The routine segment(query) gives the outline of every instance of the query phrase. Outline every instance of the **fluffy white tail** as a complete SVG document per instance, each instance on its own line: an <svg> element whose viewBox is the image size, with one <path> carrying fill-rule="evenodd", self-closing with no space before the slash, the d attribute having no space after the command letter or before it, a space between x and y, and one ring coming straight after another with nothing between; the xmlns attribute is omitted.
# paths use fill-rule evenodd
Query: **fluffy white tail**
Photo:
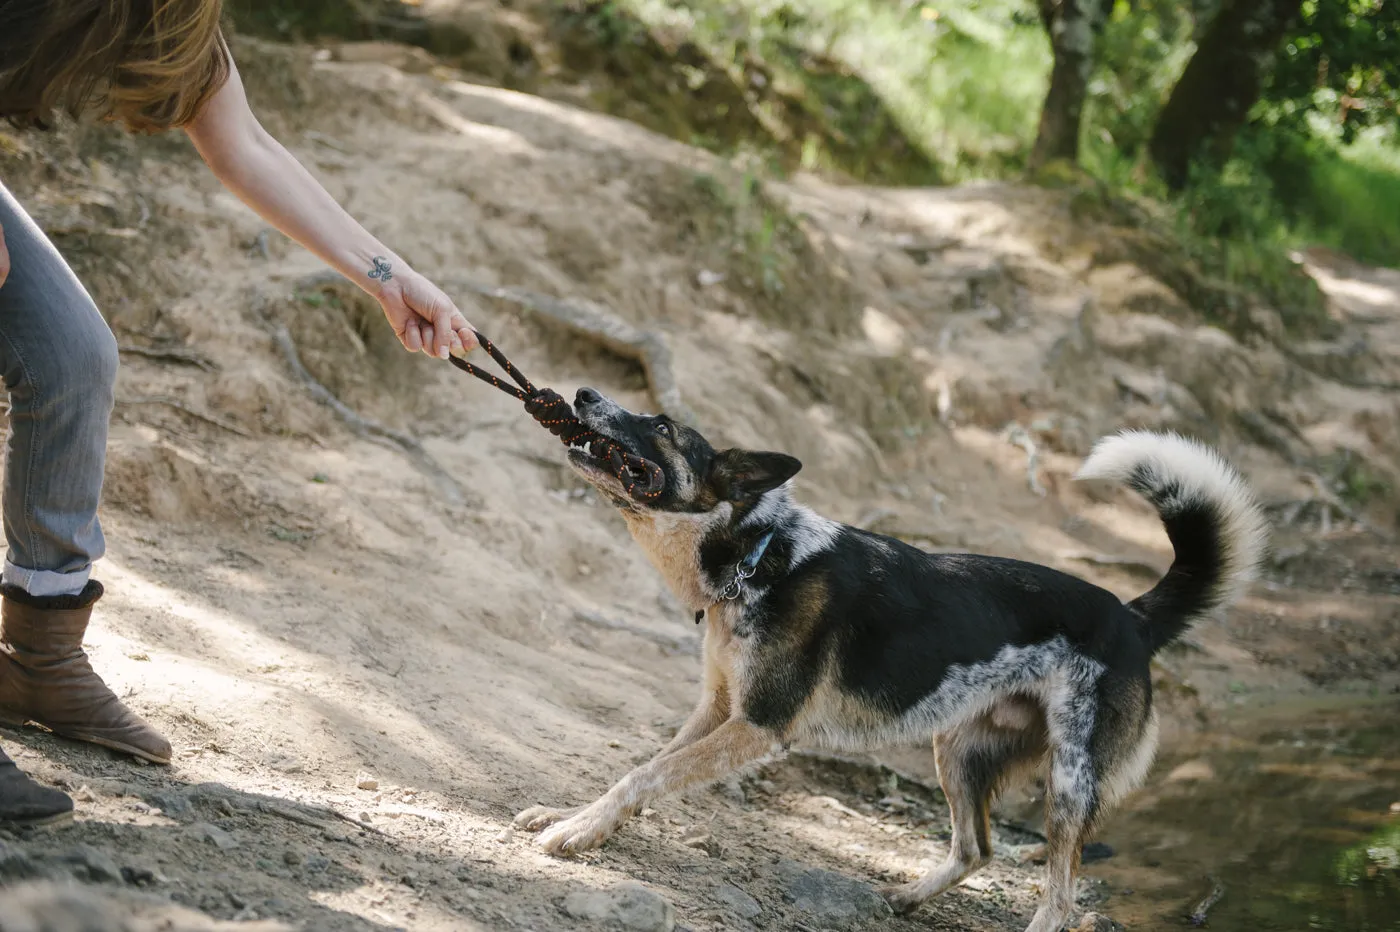
<svg viewBox="0 0 1400 932"><path fill-rule="evenodd" d="M1175 550L1175 559L1169 571L1155 587L1128 604L1146 619L1154 651L1178 637L1197 619L1237 599L1256 576L1267 544L1267 523L1246 482L1215 450L1178 434L1130 430L1100 440L1074 478L1118 480L1143 495L1157 510Z"/></svg>

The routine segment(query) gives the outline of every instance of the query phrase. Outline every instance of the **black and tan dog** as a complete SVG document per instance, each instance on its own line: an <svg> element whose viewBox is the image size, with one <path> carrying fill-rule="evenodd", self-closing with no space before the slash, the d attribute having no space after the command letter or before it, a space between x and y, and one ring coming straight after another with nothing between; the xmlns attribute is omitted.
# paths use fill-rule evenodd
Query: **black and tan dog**
<svg viewBox="0 0 1400 932"><path fill-rule="evenodd" d="M705 784L801 741L848 750L932 739L954 826L950 854L918 879L886 892L893 906L907 910L956 884L991 859L988 805L1009 780L1040 771L1047 781L1048 884L1028 932L1058 932L1070 916L1081 845L1097 820L1144 777L1155 754L1157 728L1149 675L1149 658L1202 616L1232 601L1254 575L1265 543L1265 522L1243 480L1212 450L1176 435L1128 431L1099 442L1078 477L1121 480L1154 503L1175 549L1175 562L1154 589L1126 604L1102 588L1045 566L988 556L928 554L901 542L829 521L793 501L787 487L801 463L784 454L715 449L700 434L663 416L635 415L588 388L579 391L574 406L584 424L663 468L664 492L644 504L627 495L611 467L583 448L569 451L572 465L620 508L630 531L681 601L706 620L703 697L672 743L589 806L567 811L533 807L516 817L517 827L544 831L539 843L553 854L577 853L600 845L629 817L662 796Z"/></svg>

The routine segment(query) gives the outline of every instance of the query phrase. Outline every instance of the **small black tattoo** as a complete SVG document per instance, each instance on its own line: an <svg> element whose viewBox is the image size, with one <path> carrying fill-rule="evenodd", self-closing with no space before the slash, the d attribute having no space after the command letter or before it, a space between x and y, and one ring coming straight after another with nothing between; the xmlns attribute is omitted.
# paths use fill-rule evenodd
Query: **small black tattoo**
<svg viewBox="0 0 1400 932"><path fill-rule="evenodd" d="M384 257L374 257L372 260L373 265L372 269L368 271L368 277L386 283L392 279L391 264Z"/></svg>

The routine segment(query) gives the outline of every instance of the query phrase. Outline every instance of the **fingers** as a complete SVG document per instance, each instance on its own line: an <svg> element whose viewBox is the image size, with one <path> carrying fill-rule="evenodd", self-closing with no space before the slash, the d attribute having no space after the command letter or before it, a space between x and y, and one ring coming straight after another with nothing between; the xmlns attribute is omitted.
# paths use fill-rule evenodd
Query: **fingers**
<svg viewBox="0 0 1400 932"><path fill-rule="evenodd" d="M402 343L409 352L417 352L423 350L423 337L420 328L420 321L410 318L405 324L404 331L400 338Z"/></svg>
<svg viewBox="0 0 1400 932"><path fill-rule="evenodd" d="M454 310L451 316L450 325L461 345L461 349L464 354L476 348L478 344L474 328L458 310Z"/></svg>
<svg viewBox="0 0 1400 932"><path fill-rule="evenodd" d="M436 346L440 357L445 359L450 355L464 355L476 346L476 340L471 327L459 310L453 307L435 315L435 330L440 335Z"/></svg>

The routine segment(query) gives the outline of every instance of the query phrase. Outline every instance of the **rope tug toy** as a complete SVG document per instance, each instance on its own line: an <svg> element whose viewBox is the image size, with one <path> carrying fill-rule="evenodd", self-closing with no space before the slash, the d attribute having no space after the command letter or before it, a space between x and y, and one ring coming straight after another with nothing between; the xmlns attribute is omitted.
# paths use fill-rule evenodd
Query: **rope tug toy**
<svg viewBox="0 0 1400 932"><path fill-rule="evenodd" d="M479 332L473 331L480 345L520 387L510 385L489 372L455 355L448 359L457 368L524 402L526 412L569 447L581 449L586 447L597 462L607 463L629 496L635 500L648 501L657 498L664 488L664 474L659 466L640 456L626 452L618 442L587 427L577 419L570 404L552 388L536 388L520 371L491 341Z"/></svg>

